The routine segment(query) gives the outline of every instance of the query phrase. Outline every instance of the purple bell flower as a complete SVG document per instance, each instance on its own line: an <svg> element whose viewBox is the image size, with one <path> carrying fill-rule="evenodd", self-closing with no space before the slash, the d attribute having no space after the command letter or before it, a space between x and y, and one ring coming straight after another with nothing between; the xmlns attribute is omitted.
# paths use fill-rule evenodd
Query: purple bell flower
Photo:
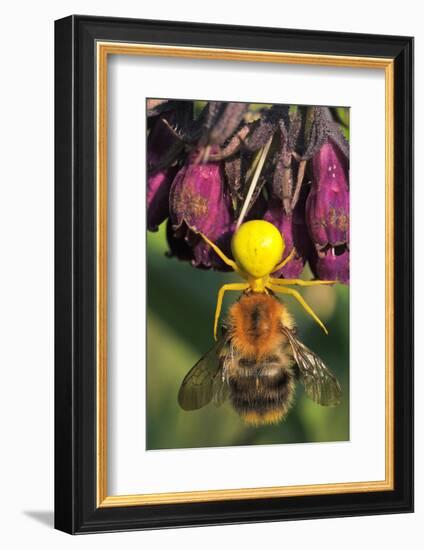
<svg viewBox="0 0 424 550"><path fill-rule="evenodd" d="M316 249L317 259L311 262L314 268L316 276L321 279L336 280L343 282L349 282L349 198L347 164L345 157L337 147L329 140L312 159L312 172L313 178L310 192L306 202L306 218L310 235Z"/></svg>
<svg viewBox="0 0 424 550"><path fill-rule="evenodd" d="M223 244L228 238L232 221L230 207L231 203L229 195L224 189L224 181L222 167L219 162L199 163L195 162L198 157L198 152L194 150L189 157L188 163L179 170L173 181L170 193L170 213L174 231L184 226L189 230L184 238L193 248L194 259L192 263L196 266L223 268L223 263L216 254L203 240L197 233L201 232L218 245L222 245L224 249L229 247Z"/></svg>

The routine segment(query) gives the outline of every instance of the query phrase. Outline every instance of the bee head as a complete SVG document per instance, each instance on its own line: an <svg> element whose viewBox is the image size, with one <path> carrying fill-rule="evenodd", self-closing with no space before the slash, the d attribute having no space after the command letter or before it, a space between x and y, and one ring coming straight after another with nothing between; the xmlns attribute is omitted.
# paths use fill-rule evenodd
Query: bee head
<svg viewBox="0 0 424 550"><path fill-rule="evenodd" d="M242 224L234 234L232 240L231 245L233 256L238 266L247 274L257 279L264 277L273 272L275 267L281 259L283 255L285 247L284 238L278 229L270 222L263 220L252 220Z"/></svg>

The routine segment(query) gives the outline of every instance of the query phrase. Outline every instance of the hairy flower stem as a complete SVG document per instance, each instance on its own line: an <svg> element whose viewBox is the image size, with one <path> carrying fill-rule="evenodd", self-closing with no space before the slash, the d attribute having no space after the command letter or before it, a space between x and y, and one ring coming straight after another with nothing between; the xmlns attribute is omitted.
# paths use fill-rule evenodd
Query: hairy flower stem
<svg viewBox="0 0 424 550"><path fill-rule="evenodd" d="M268 141L262 149L256 168L249 187L247 194L236 225L236 231L243 222L245 216L247 212L252 197L263 167L268 153L270 148L273 136L271 136Z"/></svg>

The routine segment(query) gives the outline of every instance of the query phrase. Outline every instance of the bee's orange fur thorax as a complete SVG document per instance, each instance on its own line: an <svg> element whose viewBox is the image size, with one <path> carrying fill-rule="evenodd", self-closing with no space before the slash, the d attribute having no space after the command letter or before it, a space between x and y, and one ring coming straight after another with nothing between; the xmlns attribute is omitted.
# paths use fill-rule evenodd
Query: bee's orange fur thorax
<svg viewBox="0 0 424 550"><path fill-rule="evenodd" d="M283 304L279 300L272 296L262 293L252 293L247 295L243 295L238 302L232 305L229 311L230 327L233 343L238 350L244 354L258 358L271 353L281 342L284 337L281 331L282 324L288 327L293 326L293 320Z"/></svg>

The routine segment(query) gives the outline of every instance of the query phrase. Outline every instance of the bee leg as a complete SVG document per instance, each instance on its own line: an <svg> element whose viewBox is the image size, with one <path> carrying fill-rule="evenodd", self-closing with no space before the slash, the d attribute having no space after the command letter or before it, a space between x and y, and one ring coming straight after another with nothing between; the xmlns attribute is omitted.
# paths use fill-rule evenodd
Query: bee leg
<svg viewBox="0 0 424 550"><path fill-rule="evenodd" d="M287 285L310 286L334 284L338 281L320 281L322 280L307 281L299 279L288 279L270 278L269 280L271 284L280 285L284 286Z"/></svg>
<svg viewBox="0 0 424 550"><path fill-rule="evenodd" d="M277 271L283 267L293 259L296 253L296 252L295 248L293 248L290 254L281 262L275 266L272 272L276 272Z"/></svg>
<svg viewBox="0 0 424 550"><path fill-rule="evenodd" d="M292 296L297 299L297 300L302 306L305 310L320 326L327 335L328 331L325 326L309 305L306 302L299 292L293 289L292 289L277 285L272 285L271 283L270 287L274 292L288 295Z"/></svg>
<svg viewBox="0 0 424 550"><path fill-rule="evenodd" d="M232 268L235 272L239 272L239 270L235 262L226 256L220 249L220 248L207 238L204 234L200 233L199 232L200 235L203 239L215 252L224 262L226 264Z"/></svg>
<svg viewBox="0 0 424 550"><path fill-rule="evenodd" d="M221 287L218 292L217 302L216 306L214 322L214 339L217 340L217 334L218 322L222 306L223 297L225 292L230 290L235 291L241 291L245 290L250 287L248 283L234 283L230 284L226 284Z"/></svg>

